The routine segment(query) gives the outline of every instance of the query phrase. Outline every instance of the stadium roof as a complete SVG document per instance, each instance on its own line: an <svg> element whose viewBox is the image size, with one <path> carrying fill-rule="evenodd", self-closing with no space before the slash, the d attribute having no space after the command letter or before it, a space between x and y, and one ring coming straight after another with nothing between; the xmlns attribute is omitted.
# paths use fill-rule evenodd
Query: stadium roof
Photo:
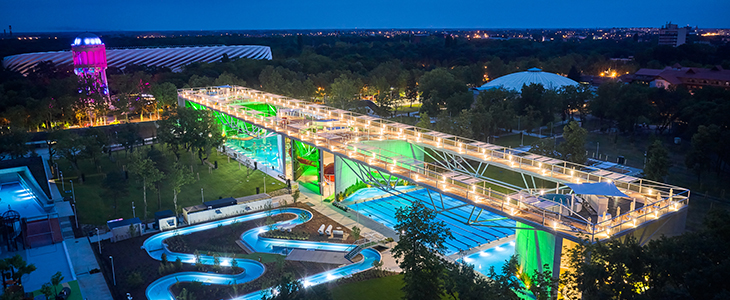
<svg viewBox="0 0 730 300"><path fill-rule="evenodd" d="M497 78L475 89L481 91L499 88L503 88L509 90L521 91L523 85L537 84L541 84L547 89L557 89L569 85L576 86L580 83L570 79L553 73L545 72L538 68L531 68L524 72L520 72L507 75Z"/></svg>
<svg viewBox="0 0 730 300"><path fill-rule="evenodd" d="M254 45L235 45L231 46L197 46L154 48L106 49L108 67L121 68L129 64L133 64L163 67L167 67L176 72L181 71L183 66L193 62L211 62L218 61L222 58L223 54L227 54L229 58L243 58L272 60L271 47ZM42 61L53 61L58 67L66 67L74 65L71 51L57 51L55 52L47 52L27 53L5 57L2 62L3 66L7 69L25 74L29 73L36 64ZM79 38L84 39L82 34ZM86 37L87 40L93 37Z"/></svg>

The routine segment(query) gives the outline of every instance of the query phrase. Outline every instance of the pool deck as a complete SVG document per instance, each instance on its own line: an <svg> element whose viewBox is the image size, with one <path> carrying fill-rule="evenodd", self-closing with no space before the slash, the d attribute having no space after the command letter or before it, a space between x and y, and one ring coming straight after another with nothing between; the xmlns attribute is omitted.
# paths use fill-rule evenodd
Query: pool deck
<svg viewBox="0 0 730 300"><path fill-rule="evenodd" d="M313 209L344 226L350 228L357 226L361 228L361 236L373 235L377 236L390 237L398 242L398 236L395 231L365 216L360 215L358 224L358 214L352 210L345 212L334 208L326 203L321 201L321 196L313 193L305 189L300 189L301 195L300 201L310 204ZM391 248L381 253L382 259L384 269L395 272L402 272L393 256L390 249L395 245L395 241L385 246Z"/></svg>
<svg viewBox="0 0 730 300"><path fill-rule="evenodd" d="M92 274L89 271L100 268L87 238L80 238L76 239L66 239L69 255L74 267L80 290L86 299L113 300L112 296L105 280L101 272Z"/></svg>

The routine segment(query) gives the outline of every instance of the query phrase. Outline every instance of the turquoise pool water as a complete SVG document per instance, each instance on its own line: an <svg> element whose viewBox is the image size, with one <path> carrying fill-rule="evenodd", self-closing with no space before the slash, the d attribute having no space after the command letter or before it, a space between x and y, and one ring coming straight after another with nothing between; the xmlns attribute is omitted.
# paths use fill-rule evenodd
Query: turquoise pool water
<svg viewBox="0 0 730 300"><path fill-rule="evenodd" d="M226 145L238 152L255 161L258 162L260 168L264 167L273 168L281 173L284 173L281 169L282 164L278 141L278 136L271 136L266 138L248 140L246 141L234 139L230 139L226 141Z"/></svg>
<svg viewBox="0 0 730 300"><path fill-rule="evenodd" d="M20 182L10 182L0 185L0 214L1 214L11 209L18 212L22 218L29 218L46 215L47 213L29 189L25 188Z"/></svg>
<svg viewBox="0 0 730 300"><path fill-rule="evenodd" d="M355 191L352 195L343 200L346 203L350 201L357 201L359 200L388 195L390 195L377 188L366 188ZM413 189L416 187L414 186L398 186L394 189L399 192L406 190Z"/></svg>
<svg viewBox="0 0 730 300"><path fill-rule="evenodd" d="M510 258L515 252L515 241L511 241L483 251L477 252L463 258L459 260L464 263L473 265L475 270L487 276L490 268L490 267L494 267L497 274L501 272L502 267Z"/></svg>
<svg viewBox="0 0 730 300"><path fill-rule="evenodd" d="M246 270L239 274L231 275L196 272L180 272L161 277L148 286L146 290L147 298L153 300L175 300L169 289L175 283L181 281L191 282L196 281L208 284L216 284L223 285L244 283L255 279L262 275L265 270L264 265L256 261L247 259L236 259L238 266ZM194 254L171 252L162 241L176 235L183 235L233 224L267 217L269 213L261 212L241 216L182 228L156 234L144 241L143 247L152 258L161 260L162 253L166 254L168 260L172 261L179 258L186 263L196 263ZM318 250L341 251L349 251L353 246L349 244L342 244L318 242L283 240L264 238L260 238L259 234L265 231L265 225L247 231L241 235L241 240L257 252L281 254L292 248ZM316 285L354 274L372 268L373 262L380 260L381 255L375 250L369 248L359 252L364 256L361 261L332 270L303 278L302 282L306 286ZM302 222L298 217L292 220L275 223L277 227L292 224L299 224L309 221L312 217L311 212L297 208L274 209L271 214L292 214L298 216L302 213L308 214L308 218ZM258 291L249 294L234 298L235 300L254 299L262 299L262 291ZM214 258L206 255L200 255L201 264L214 265ZM233 258L221 257L220 262L222 266L230 266ZM271 291L265 289L264 294Z"/></svg>
<svg viewBox="0 0 730 300"><path fill-rule="evenodd" d="M344 203L350 208L392 229L396 224L395 214L397 209L409 206L415 201L419 201L430 207L440 211L435 220L444 222L454 236L446 240L447 255L449 255L500 239L514 234L515 221L486 211L480 214L478 209L472 214L474 207L454 198L439 195L433 192L429 193L427 189L421 189L396 196L389 196L374 200L358 203L357 200L388 194L376 188L362 189L352 196ZM481 221L472 225L464 224L471 214L472 220ZM481 226L476 224L499 226L495 227Z"/></svg>

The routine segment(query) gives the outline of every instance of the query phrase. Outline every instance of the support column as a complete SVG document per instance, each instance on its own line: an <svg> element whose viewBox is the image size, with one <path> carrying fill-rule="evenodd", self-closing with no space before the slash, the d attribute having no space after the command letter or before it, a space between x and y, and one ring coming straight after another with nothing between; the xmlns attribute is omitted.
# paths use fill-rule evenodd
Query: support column
<svg viewBox="0 0 730 300"><path fill-rule="evenodd" d="M279 134L278 133L277 138L278 155L279 157L278 161L279 163L279 171L286 177L287 177L286 170L286 158L285 154L286 150L285 143L285 138L283 135Z"/></svg>
<svg viewBox="0 0 730 300"><path fill-rule="evenodd" d="M324 199L325 191L325 182L323 177L325 165L324 162L324 151L320 150L318 150L319 154L319 159L318 157L319 163L319 171L317 175L318 175L318 181L320 192L321 197L322 195L322 199Z"/></svg>

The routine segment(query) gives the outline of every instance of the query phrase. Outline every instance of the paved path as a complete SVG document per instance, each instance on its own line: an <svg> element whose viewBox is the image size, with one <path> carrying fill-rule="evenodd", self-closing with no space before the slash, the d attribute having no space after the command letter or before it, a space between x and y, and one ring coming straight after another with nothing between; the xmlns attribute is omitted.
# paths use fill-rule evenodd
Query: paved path
<svg viewBox="0 0 730 300"><path fill-rule="evenodd" d="M85 299L104 300L113 300L109 289L102 273L89 274L89 271L100 268L87 238L80 238L78 239L67 239L66 242L69 255L74 267L81 292Z"/></svg>
<svg viewBox="0 0 730 300"><path fill-rule="evenodd" d="M361 236L366 236L369 234L378 234L384 237L390 237L397 241L398 237L395 231L371 219L361 215L359 217L357 212L353 210L347 212L334 208L330 203L322 202L319 195L314 194L303 188L300 191L302 196L301 201L310 203L315 210L344 226L351 229L353 226L357 226L361 228Z"/></svg>
<svg viewBox="0 0 730 300"><path fill-rule="evenodd" d="M388 227L369 218L361 215L358 217L358 213L353 210L346 212L334 208L328 203L322 202L320 196L312 193L305 189L300 189L301 196L300 200L311 204L313 209L344 226L350 228L357 226L361 228L361 236L366 236L369 234L393 238L396 242L392 242L386 245L389 249L381 252L381 260L383 264L383 269L394 272L402 272L391 252L392 246L393 248L398 240L398 236L396 232Z"/></svg>

